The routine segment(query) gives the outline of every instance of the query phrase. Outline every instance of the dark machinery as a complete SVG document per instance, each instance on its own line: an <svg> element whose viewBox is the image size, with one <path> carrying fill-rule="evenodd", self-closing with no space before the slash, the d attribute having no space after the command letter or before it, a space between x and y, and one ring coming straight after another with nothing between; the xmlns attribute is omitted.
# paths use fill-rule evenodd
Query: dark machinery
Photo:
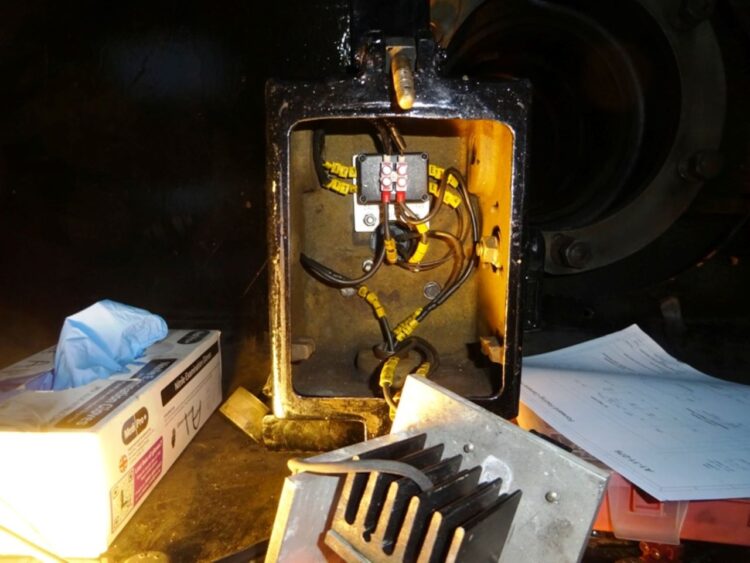
<svg viewBox="0 0 750 563"><path fill-rule="evenodd" d="M463 25L450 35L450 72L485 78L518 76L530 79L534 87L532 152L535 163L529 184L528 222L544 233L546 252L545 270L550 274L569 275L604 267L633 254L664 233L696 197L702 184L719 174L723 160L718 151L724 125L726 94L724 65L717 38L709 21L716 3L673 0L626 0L612 4L593 1L494 0L462 4Z"/></svg>
<svg viewBox="0 0 750 563"><path fill-rule="evenodd" d="M519 80L496 82L443 78L439 72L443 58L428 33L427 3L410 3L412 11L399 8L404 17L382 19L383 7L373 10L368 2L354 2L352 33L357 75L314 83L270 82L267 87L270 304L273 415L264 420L264 440L271 445L328 448L386 432L404 374L418 372L508 418L516 415L519 391L520 349L521 226L526 146L526 119L530 98L529 83Z"/></svg>

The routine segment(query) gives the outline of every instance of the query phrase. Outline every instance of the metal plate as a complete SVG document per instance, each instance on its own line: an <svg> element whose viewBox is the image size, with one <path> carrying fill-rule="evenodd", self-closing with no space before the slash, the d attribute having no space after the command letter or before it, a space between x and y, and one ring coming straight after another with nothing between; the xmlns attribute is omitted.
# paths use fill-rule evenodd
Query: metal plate
<svg viewBox="0 0 750 563"><path fill-rule="evenodd" d="M521 489L522 495L500 562L536 561L575 562L580 560L609 478L609 473L520 428L423 378L411 376L407 379L391 434L315 457L312 461L331 461L342 460L417 434L426 433L425 448L444 443L443 459L461 454L463 469L482 465L481 483L503 478L501 494ZM329 561L329 555L320 544L320 539L330 525L343 477L302 473L286 479L270 542L267 561Z"/></svg>
<svg viewBox="0 0 750 563"><path fill-rule="evenodd" d="M418 429L427 433L426 448L438 442L444 444L446 456L463 453L462 468L483 465L482 482L498 477L503 477L503 494L519 489L523 494L500 561L510 563L521 561L538 561L575 562L580 560L609 477L607 472L516 426L423 378L410 376L406 382L392 431L412 433Z"/></svg>
<svg viewBox="0 0 750 563"><path fill-rule="evenodd" d="M380 204L359 204L356 197L352 197L354 208L354 228L355 232L362 233L374 232L380 222ZM430 202L409 203L409 209L415 213L420 218L425 217L429 211L430 206ZM389 217L391 221L397 220L394 205L389 205ZM425 224L429 227L429 222Z"/></svg>

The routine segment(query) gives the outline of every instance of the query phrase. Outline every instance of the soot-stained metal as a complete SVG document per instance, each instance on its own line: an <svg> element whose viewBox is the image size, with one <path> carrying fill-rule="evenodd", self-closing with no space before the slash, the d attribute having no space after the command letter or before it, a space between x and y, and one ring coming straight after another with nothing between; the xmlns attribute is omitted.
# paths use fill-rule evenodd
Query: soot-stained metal
<svg viewBox="0 0 750 563"><path fill-rule="evenodd" d="M446 79L438 71L445 55L430 38L418 37L414 76L416 99L412 109L406 113L396 105L386 61L386 43L382 35L367 36L359 52L360 65L356 76L312 82L269 81L266 86L267 128L267 170L270 334L271 338L271 383L273 414L267 422L277 428L276 437L285 435L277 429L286 420L312 419L350 421L363 427L362 437L368 438L385 433L388 427L388 407L380 397L356 397L302 396L296 392L292 380L291 350L292 320L291 308L292 262L299 258L291 255L292 228L290 207L291 135L295 127L313 120L401 118L432 120L489 120L503 123L513 132L512 183L508 196L511 210L510 248L507 269L508 298L506 304L502 364L495 365L498 393L477 399L478 403L505 417L516 416L519 396L521 356L520 293L522 274L522 246L521 231L527 148L526 132L531 90L528 81L485 82L468 78ZM271 447L285 445L270 442Z"/></svg>

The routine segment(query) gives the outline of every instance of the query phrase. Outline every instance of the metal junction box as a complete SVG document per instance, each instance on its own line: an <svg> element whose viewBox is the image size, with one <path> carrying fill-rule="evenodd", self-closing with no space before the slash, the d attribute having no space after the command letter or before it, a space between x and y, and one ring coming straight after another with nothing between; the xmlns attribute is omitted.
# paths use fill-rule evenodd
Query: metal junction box
<svg viewBox="0 0 750 563"><path fill-rule="evenodd" d="M393 103L386 42L373 37L362 51L359 75L319 82L269 82L266 87L268 228L270 279L271 386L273 414L264 420L264 439L271 446L329 448L386 433L389 427L389 409L377 379L388 357L382 344L384 310L390 315L394 347L401 355L401 369L411 373L421 365L432 380L506 418L517 414L521 360L519 306L522 271L522 216L530 87L527 81L482 82L467 78L447 79L438 74L440 58L431 39L417 40L414 51L415 105L406 112ZM388 236L393 237L393 253L367 282L346 288L335 285L368 273ZM472 272L427 319L417 316L456 282L459 257ZM398 344L413 340L440 355L426 361ZM390 131L401 151L382 149L383 131ZM476 218L476 233L471 232L469 206ZM451 168L455 173L442 184L441 173ZM432 208L444 208L421 224ZM398 195L400 181L405 195Z"/></svg>

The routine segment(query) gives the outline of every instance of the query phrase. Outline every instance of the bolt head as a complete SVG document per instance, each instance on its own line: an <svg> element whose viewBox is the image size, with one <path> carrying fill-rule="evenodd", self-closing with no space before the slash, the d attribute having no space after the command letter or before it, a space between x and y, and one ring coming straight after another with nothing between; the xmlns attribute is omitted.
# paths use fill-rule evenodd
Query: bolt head
<svg viewBox="0 0 750 563"><path fill-rule="evenodd" d="M545 495L545 500L550 503L555 503L559 502L559 494L555 491L548 491Z"/></svg>
<svg viewBox="0 0 750 563"><path fill-rule="evenodd" d="M565 261L569 267L576 269L582 269L589 263L592 257L592 252L588 243L580 241L573 242L565 248L564 253Z"/></svg>
<svg viewBox="0 0 750 563"><path fill-rule="evenodd" d="M475 253L482 263L490 264L497 269L501 267L499 244L499 240L494 236L485 237L479 240L475 248Z"/></svg>
<svg viewBox="0 0 750 563"><path fill-rule="evenodd" d="M373 226L376 224L376 220L375 216L371 214L368 214L364 216L363 221L366 226Z"/></svg>
<svg viewBox="0 0 750 563"><path fill-rule="evenodd" d="M475 448L474 444L470 443L468 443L463 446L463 450L465 453L469 453L473 452Z"/></svg>

